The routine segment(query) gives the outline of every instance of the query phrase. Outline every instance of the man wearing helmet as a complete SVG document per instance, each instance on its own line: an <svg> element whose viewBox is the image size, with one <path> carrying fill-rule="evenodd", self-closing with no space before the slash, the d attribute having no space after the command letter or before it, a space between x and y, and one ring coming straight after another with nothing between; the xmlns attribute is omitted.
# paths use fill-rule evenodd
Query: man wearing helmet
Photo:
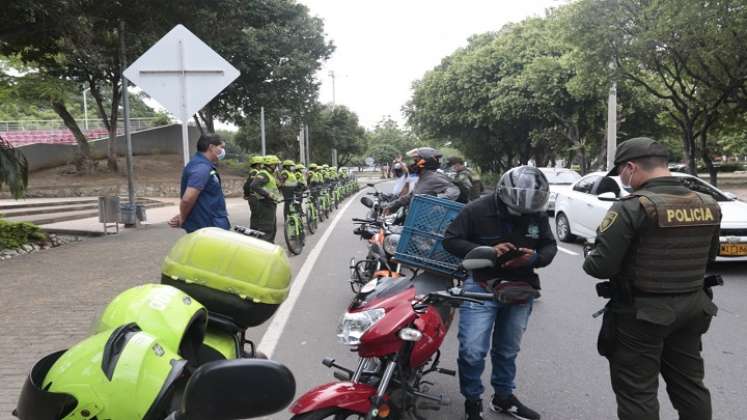
<svg viewBox="0 0 747 420"><path fill-rule="evenodd" d="M436 171L440 166L440 159L443 155L437 150L430 147L421 147L410 151L406 154L414 160L410 167L410 172L416 172L419 177L418 181L410 193L394 201L385 209L385 213L389 214L395 211L401 207L409 205L411 199L414 194L420 194L431 195L452 200L456 200L459 195L459 189L447 176Z"/></svg>
<svg viewBox="0 0 747 420"><path fill-rule="evenodd" d="M264 240L273 243L276 233L276 226L277 222L276 213L277 202L282 200L277 181L275 176L275 172L280 161L278 157L273 155L269 155L263 157L263 166L253 178L249 188L251 192L249 203L252 211L250 222L250 226L265 233Z"/></svg>
<svg viewBox="0 0 747 420"><path fill-rule="evenodd" d="M460 307L459 326L459 355L458 360L460 389L465 398L466 420L482 420L482 395L484 390L481 379L487 353L491 350L492 371L491 382L494 392L490 406L494 411L508 413L517 418L533 420L540 419L539 414L521 403L515 395L516 359L532 308L533 299L539 295L540 282L534 269L549 265L557 252L557 246L545 210L549 193L548 183L543 173L534 167L522 166L507 171L501 178L494 194L484 196L467 204L447 229L443 245L448 252L462 258L472 249L479 246L492 246L499 257L508 253L516 255L498 267L474 271L464 282L464 291L494 291L499 299L481 304L466 303Z"/></svg>
<svg viewBox="0 0 747 420"><path fill-rule="evenodd" d="M462 158L457 156L453 156L448 159L448 164L456 173L454 179L454 181L461 191L457 201L464 203L477 199L483 191L483 187L479 175L473 173L470 169L466 167Z"/></svg>
<svg viewBox="0 0 747 420"><path fill-rule="evenodd" d="M295 163L291 160L284 160L282 163L282 169L278 175L277 180L284 199L284 215L288 214L292 199L298 191L299 185L295 171Z"/></svg>

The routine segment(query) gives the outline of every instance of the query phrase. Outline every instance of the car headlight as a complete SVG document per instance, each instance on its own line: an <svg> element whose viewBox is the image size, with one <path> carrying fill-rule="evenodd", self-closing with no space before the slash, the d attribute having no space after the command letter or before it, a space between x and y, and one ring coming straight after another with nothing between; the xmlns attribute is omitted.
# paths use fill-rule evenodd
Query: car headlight
<svg viewBox="0 0 747 420"><path fill-rule="evenodd" d="M391 255L395 254L400 238L400 234L391 234L386 236L384 242L384 248L387 253Z"/></svg>
<svg viewBox="0 0 747 420"><path fill-rule="evenodd" d="M360 339L363 334L377 322L384 317L386 311L382 308L377 308L366 311L358 312L346 312L343 316L338 327L337 334L337 338L340 343L353 346L360 344Z"/></svg>

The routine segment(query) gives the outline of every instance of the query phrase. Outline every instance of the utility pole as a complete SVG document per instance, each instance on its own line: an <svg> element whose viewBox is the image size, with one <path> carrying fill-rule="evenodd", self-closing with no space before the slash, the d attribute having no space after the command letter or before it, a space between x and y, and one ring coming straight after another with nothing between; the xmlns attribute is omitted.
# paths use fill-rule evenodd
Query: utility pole
<svg viewBox="0 0 747 420"><path fill-rule="evenodd" d="M332 81L332 109L334 110L336 103L335 76L336 78L334 71L330 69L329 73L328 73Z"/></svg>
<svg viewBox="0 0 747 420"><path fill-rule="evenodd" d="M87 95L86 94L90 89L91 88L86 88L82 91L84 110L84 126L86 131L87 131L89 127L88 122L87 99Z"/></svg>
<svg viewBox="0 0 747 420"><path fill-rule="evenodd" d="M611 170L614 165L614 157L616 152L617 138L617 102L616 81L613 81L609 91L608 104L607 131L607 171ZM615 71L614 63L610 63L610 70Z"/></svg>
<svg viewBox="0 0 747 420"><path fill-rule="evenodd" d="M137 212L133 174L134 173L133 162L132 143L130 129L129 110L128 87L128 79L124 76L124 72L127 66L126 62L125 35L125 24L123 20L120 20L119 30L120 52L120 73L123 107L123 116L124 130L127 148L126 160L127 164L129 209L130 215L134 215L134 223L129 226L138 226ZM116 137L108 139L111 143L116 141ZM129 220L125 219L125 225L126 227Z"/></svg>
<svg viewBox="0 0 747 420"><path fill-rule="evenodd" d="M309 163L311 162L310 155L310 139L309 128L307 124L304 124L304 128L303 128L305 140L306 161Z"/></svg>
<svg viewBox="0 0 747 420"><path fill-rule="evenodd" d="M299 149L299 162L305 165L307 165L305 148L305 131L302 125L299 131L298 137Z"/></svg>
<svg viewBox="0 0 747 420"><path fill-rule="evenodd" d="M261 107L261 119L260 123L261 133L261 152L263 156L266 155L266 147L265 126L265 122L264 107Z"/></svg>

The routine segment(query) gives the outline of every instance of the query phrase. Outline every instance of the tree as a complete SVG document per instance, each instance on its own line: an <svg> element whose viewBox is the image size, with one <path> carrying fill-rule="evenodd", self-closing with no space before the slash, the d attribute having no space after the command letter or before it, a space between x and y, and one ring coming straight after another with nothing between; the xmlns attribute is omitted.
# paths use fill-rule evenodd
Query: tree
<svg viewBox="0 0 747 420"><path fill-rule="evenodd" d="M38 68L50 76L89 86L98 112L113 137L116 133L122 84L120 77L119 44L118 40L120 23L124 23L127 36L126 55L130 60L140 55L177 23L183 23L242 71L242 76L206 107L197 119L209 130L214 130L214 118L240 123L263 105L285 118L301 116L313 100L318 89L312 75L332 51L332 45L324 41L322 21L309 16L307 9L291 0L220 0L208 2L196 0L171 0L155 2L140 0L97 2L50 0L21 0L8 6L0 18L0 54L17 54L23 62ZM110 168L116 169L116 148L109 148L108 161ZM106 96L112 99L107 105Z"/></svg>
<svg viewBox="0 0 747 420"><path fill-rule="evenodd" d="M28 165L25 156L19 150L15 149L0 136L0 190L4 184L8 186L13 196L17 199L22 197L28 183Z"/></svg>
<svg viewBox="0 0 747 420"><path fill-rule="evenodd" d="M747 53L743 47L747 41L747 9L741 1L705 1L691 0L681 1L625 0L583 0L572 5L573 15L569 26L572 31L571 39L583 53L585 62L599 72L606 72L610 63L614 63L613 76L632 81L663 102L666 115L675 122L681 133L684 152L691 172L695 173L697 151L709 169L712 183L716 184L716 171L712 164L709 133L724 115L734 112L729 102L743 91L747 77Z"/></svg>
<svg viewBox="0 0 747 420"><path fill-rule="evenodd" d="M365 129L359 125L358 116L343 105L332 106L328 105L322 105L314 110L309 117L309 127L311 142L311 159L315 161L332 163L332 150L336 148L338 165L343 166L351 162L354 157L364 151L366 146Z"/></svg>

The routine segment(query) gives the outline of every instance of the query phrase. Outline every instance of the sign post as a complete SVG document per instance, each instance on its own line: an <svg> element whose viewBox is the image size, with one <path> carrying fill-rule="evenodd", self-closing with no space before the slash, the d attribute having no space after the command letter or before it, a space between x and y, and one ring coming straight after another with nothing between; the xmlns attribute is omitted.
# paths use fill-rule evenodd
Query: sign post
<svg viewBox="0 0 747 420"><path fill-rule="evenodd" d="M123 75L181 120L182 128L182 152L185 166L190 158L188 130L188 120L239 76L240 72L181 24L177 25L125 70Z"/></svg>

